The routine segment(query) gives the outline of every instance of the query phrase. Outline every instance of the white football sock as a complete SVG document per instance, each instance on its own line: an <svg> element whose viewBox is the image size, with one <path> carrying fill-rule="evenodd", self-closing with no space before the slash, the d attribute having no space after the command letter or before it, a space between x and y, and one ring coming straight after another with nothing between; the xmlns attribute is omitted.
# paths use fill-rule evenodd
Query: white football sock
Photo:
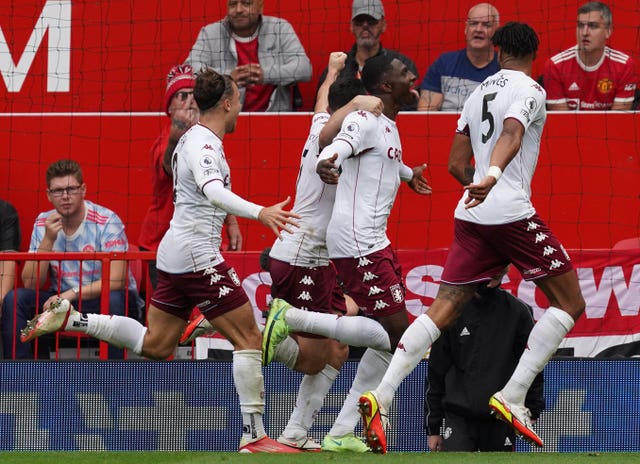
<svg viewBox="0 0 640 464"><path fill-rule="evenodd" d="M233 378L235 387L238 394L243 423L242 441L251 442L266 436L263 423L264 401L264 380L262 372L262 356L260 350L242 350L233 352Z"/></svg>
<svg viewBox="0 0 640 464"><path fill-rule="evenodd" d="M379 350L390 350L390 342L386 330L376 320L360 316L345 316L307 311L292 307L286 311L285 320L290 327L292 331L306 332L331 338L352 346L361 347L368 347Z"/></svg>
<svg viewBox="0 0 640 464"><path fill-rule="evenodd" d="M402 381L412 372L427 352L432 343L440 336L440 331L435 324L427 314L422 314L408 327L402 336L394 353L390 364L379 385L373 392L379 402L384 408L388 409L392 403L394 395Z"/></svg>
<svg viewBox="0 0 640 464"><path fill-rule="evenodd" d="M513 374L502 391L503 395L507 401L518 404L523 404L528 390L536 377L543 369L557 349L562 340L575 324L573 319L567 312L555 307L549 307L534 326L529 336L526 347Z"/></svg>
<svg viewBox="0 0 640 464"><path fill-rule="evenodd" d="M126 348L138 355L142 355L143 343L147 328L136 320L128 317L88 313L70 314L65 330L79 332L83 332L93 337L106 342L118 348Z"/></svg>
<svg viewBox="0 0 640 464"><path fill-rule="evenodd" d="M286 337L281 343L276 346L274 353L273 360L280 362L286 366L290 369L294 370L300 351L299 346L295 340L291 337Z"/></svg>
<svg viewBox="0 0 640 464"><path fill-rule="evenodd" d="M305 375L302 380L299 388L295 407L285 428L282 434L284 437L295 440L300 440L307 437L308 432L322 406L324 399L338 375L339 371L327 364L321 372L315 375Z"/></svg>
<svg viewBox="0 0 640 464"><path fill-rule="evenodd" d="M356 426L360 420L360 415L357 404L362 393L372 389L379 383L391 360L392 354L386 351L379 351L371 349L367 349L360 360L356 374L349 392L337 417L329 433L332 436L342 436L348 434L353 434Z"/></svg>

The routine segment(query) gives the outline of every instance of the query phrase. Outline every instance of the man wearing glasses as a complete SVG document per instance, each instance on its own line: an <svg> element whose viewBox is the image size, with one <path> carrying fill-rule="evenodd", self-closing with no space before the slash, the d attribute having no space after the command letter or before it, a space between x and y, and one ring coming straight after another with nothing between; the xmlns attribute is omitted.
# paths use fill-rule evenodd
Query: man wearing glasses
<svg viewBox="0 0 640 464"><path fill-rule="evenodd" d="M66 159L53 162L46 171L47 197L55 209L38 214L33 228L29 249L31 253L46 252L121 252L129 249L123 223L113 211L85 199L86 187L80 165L75 161ZM9 292L4 301L1 319L4 358L32 358L32 343L21 343L19 334L35 313L45 311L58 297L70 300L84 312L100 313L100 297L102 289L102 265L100 260L79 261L75 260L26 261L21 275L24 288ZM128 315L140 319L141 304L133 277L127 270L126 261L110 261L110 314ZM48 357L50 344L41 339L37 357ZM122 350L110 347L109 354L110 358L122 358ZM128 289L128 300L124 292ZM127 310L126 301L130 304Z"/></svg>
<svg viewBox="0 0 640 464"><path fill-rule="evenodd" d="M347 58L344 67L337 79L352 77L359 78L366 60L385 52L385 48L381 45L381 37L387 26L384 14L384 8L380 0L354 0L352 6L351 31L355 38L355 43L347 53ZM394 56L405 64L413 75L418 76L416 65L411 59L394 50ZM319 80L318 89L327 77L328 70L326 67ZM407 105L401 110L416 110L416 105Z"/></svg>
<svg viewBox="0 0 640 464"><path fill-rule="evenodd" d="M631 57L620 51L610 48L606 44L612 33L612 12L606 4L599 2L588 2L578 9L576 28L577 44L572 47L553 56L545 64L543 82L547 95L547 110L575 110L582 111L627 110L632 109L638 78L635 65Z"/></svg>
<svg viewBox="0 0 640 464"><path fill-rule="evenodd" d="M420 99L418 103L418 111L453 111L460 112L467 98L484 79L496 73L499 69L497 58L491 39L496 29L499 25L499 11L489 3L481 3L474 6L469 10L465 24L466 48L459 50L442 53L429 68L420 86Z"/></svg>

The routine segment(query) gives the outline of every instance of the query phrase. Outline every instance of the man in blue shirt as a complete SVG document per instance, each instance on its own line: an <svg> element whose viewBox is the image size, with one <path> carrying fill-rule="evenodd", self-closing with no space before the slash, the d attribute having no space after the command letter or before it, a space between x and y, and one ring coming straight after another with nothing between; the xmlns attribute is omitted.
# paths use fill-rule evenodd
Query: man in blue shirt
<svg viewBox="0 0 640 464"><path fill-rule="evenodd" d="M461 111L465 100L481 82L489 76L495 74L499 69L497 58L491 39L499 24L499 14L496 8L488 3L483 3L473 6L469 11L465 26L466 48L441 54L429 68L420 86L420 98L417 109L423 111Z"/></svg>

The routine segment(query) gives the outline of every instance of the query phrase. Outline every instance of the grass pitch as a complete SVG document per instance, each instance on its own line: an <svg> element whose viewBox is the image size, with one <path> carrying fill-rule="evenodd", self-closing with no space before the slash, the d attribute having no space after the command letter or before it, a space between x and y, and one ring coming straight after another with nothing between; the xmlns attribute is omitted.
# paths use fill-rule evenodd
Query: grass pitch
<svg viewBox="0 0 640 464"><path fill-rule="evenodd" d="M392 453L384 455L346 453L342 454L328 453L272 454L243 454L227 452L79 452L0 452L0 463L5 464L103 464L209 464L213 463L234 464L286 464L290 463L311 464L369 464L373 463L402 464L571 464L615 464L640 463L640 453L452 453Z"/></svg>

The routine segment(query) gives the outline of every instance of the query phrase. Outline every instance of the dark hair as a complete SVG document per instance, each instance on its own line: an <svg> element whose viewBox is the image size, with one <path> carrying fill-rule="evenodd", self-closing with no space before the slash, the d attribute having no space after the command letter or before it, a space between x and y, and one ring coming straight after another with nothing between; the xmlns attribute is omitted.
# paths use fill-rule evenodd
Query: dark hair
<svg viewBox="0 0 640 464"><path fill-rule="evenodd" d="M339 78L330 86L328 98L329 107L331 111L335 111L345 105L356 96L361 95L366 95L366 90L361 80L354 77L347 78Z"/></svg>
<svg viewBox="0 0 640 464"><path fill-rule="evenodd" d="M53 163L47 168L46 175L46 179L47 187L49 187L50 183L53 178L64 177L71 175L81 184L83 183L83 174L80 166L77 161L69 159L62 159Z"/></svg>
<svg viewBox="0 0 640 464"><path fill-rule="evenodd" d="M591 12L597 12L601 13L607 27L612 26L612 13L609 7L605 4L601 2L593 1L594 2L589 2L581 6L578 10L578 15L583 14L587 14Z"/></svg>
<svg viewBox="0 0 640 464"><path fill-rule="evenodd" d="M267 247L265 248L264 248L259 257L259 261L260 267L263 271L268 272L270 267L269 254L271 250L271 247Z"/></svg>
<svg viewBox="0 0 640 464"><path fill-rule="evenodd" d="M198 73L196 78L194 88L194 98L201 113L214 107L222 100L222 97L230 97L233 93L233 88L231 76L219 74L211 68L207 68Z"/></svg>
<svg viewBox="0 0 640 464"><path fill-rule="evenodd" d="M505 53L515 58L523 58L531 55L535 56L538 49L539 41L537 34L530 26L524 23L514 22L509 22L496 30L492 38L492 43L499 48Z"/></svg>
<svg viewBox="0 0 640 464"><path fill-rule="evenodd" d="M387 72L389 72L392 68L392 63L394 59L401 59L396 53L386 49L385 51L366 60L362 73L362 81L366 89L370 94L374 95L378 94L378 86L383 80Z"/></svg>

